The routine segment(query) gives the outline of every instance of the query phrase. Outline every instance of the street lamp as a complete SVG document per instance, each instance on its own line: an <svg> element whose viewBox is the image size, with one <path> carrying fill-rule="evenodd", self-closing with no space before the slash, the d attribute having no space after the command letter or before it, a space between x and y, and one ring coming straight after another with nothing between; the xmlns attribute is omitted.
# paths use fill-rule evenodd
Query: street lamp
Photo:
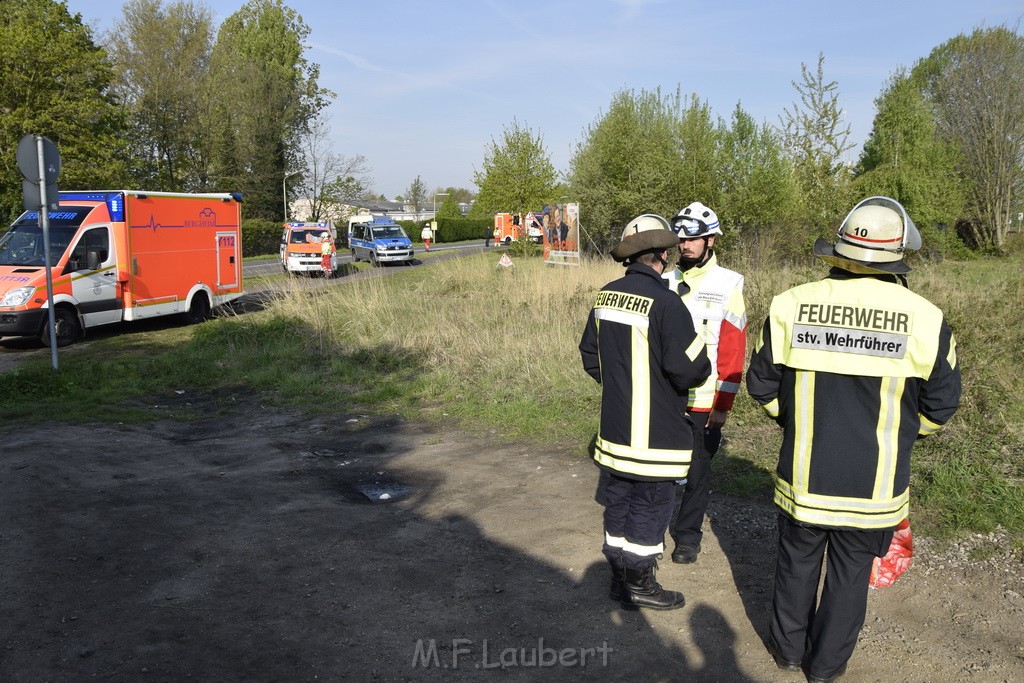
<svg viewBox="0 0 1024 683"><path fill-rule="evenodd" d="M447 196L451 193L435 193L433 200L433 219L437 220L436 219L436 198L439 196Z"/></svg>
<svg viewBox="0 0 1024 683"><path fill-rule="evenodd" d="M301 172L294 172L292 173L285 173L282 180L283 208L284 222L288 222L287 183L287 179L302 175Z"/></svg>

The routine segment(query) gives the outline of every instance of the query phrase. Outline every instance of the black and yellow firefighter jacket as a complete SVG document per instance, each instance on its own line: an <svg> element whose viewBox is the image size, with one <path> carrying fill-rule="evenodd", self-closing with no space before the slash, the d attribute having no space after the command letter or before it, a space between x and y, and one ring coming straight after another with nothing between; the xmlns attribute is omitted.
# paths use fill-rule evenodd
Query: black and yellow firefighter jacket
<svg viewBox="0 0 1024 683"><path fill-rule="evenodd" d="M749 393L784 430L773 500L791 518L809 525L848 529L891 529L909 515L910 453L915 440L937 431L958 409L961 387L955 340L940 309L887 276L861 276L836 268L824 280L795 287L774 298L746 376Z"/></svg>
<svg viewBox="0 0 1024 683"><path fill-rule="evenodd" d="M631 264L622 279L611 282L602 289L590 314L579 346L584 368L602 387L600 425L594 453L597 465L626 478L647 481L680 479L687 476L693 448L692 424L685 414L689 390L704 383L711 370L704 343L694 330L690 315L678 295L673 293L655 270L644 264Z"/></svg>

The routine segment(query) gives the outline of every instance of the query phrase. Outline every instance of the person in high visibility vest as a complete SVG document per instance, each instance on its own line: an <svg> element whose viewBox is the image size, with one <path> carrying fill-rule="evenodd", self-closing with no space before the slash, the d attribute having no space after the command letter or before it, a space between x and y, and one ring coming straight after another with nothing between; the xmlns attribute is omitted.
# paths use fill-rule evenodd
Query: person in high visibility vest
<svg viewBox="0 0 1024 683"><path fill-rule="evenodd" d="M425 251L429 252L432 237L432 233L431 228L429 223L425 223L421 231L421 238L425 246Z"/></svg>
<svg viewBox="0 0 1024 683"><path fill-rule="evenodd" d="M775 478L774 502L778 508L778 554L767 648L780 669L804 671L809 682L829 682L844 674L865 618L869 578L874 559L886 555L895 529L908 516L911 449L916 440L933 434L952 417L960 404L961 380L955 340L941 310L908 288L905 252L921 247L921 236L902 205L889 197L870 197L857 204L840 225L835 244L818 238L813 253L832 267L826 279L796 286L774 298L746 373L748 392L782 428L783 436ZM816 595L826 549L827 563L823 592Z"/></svg>
<svg viewBox="0 0 1024 683"><path fill-rule="evenodd" d="M625 608L676 609L686 604L681 592L664 589L655 578L656 561L664 549L664 538L675 504L675 481L687 476L695 438L693 423L685 414L687 396L691 388L703 384L711 370L704 343L696 333L681 298L669 290L661 275L667 264L668 248L674 248L679 241L662 216L646 213L629 222L611 256L626 265L626 275L602 288L590 313L579 346L584 370L602 386L600 424L593 457L602 474L602 501L604 505L604 542L602 549L612 569L610 596Z"/></svg>
<svg viewBox="0 0 1024 683"><path fill-rule="evenodd" d="M321 266L325 277L328 278L332 277L333 273L331 261L332 256L335 252L335 248L329 232L321 232L321 256L322 254Z"/></svg>
<svg viewBox="0 0 1024 683"><path fill-rule="evenodd" d="M695 329L707 345L713 373L703 385L690 391L687 409L703 437L696 450L686 482L682 487L679 509L671 530L675 545L671 558L674 563L688 564L696 561L701 548L702 526L710 496L711 462L722 441L722 430L740 387L746 354L747 319L743 294L744 276L720 265L714 249L716 237L722 235L719 219L714 211L700 202L694 202L678 212L671 225L679 237L679 255L677 266L663 275L672 290L680 294L690 313Z"/></svg>

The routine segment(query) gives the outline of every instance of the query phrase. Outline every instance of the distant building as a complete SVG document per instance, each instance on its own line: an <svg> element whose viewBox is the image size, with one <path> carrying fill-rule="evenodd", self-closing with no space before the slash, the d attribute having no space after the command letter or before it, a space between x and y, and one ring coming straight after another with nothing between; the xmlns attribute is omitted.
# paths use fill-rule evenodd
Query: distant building
<svg viewBox="0 0 1024 683"><path fill-rule="evenodd" d="M418 212L414 211L412 205L407 203L374 199L363 199L350 204L339 204L328 207L325 218L329 218L337 224L345 224L350 216L359 213L369 213L378 214L385 213L394 220L415 221L425 221L434 219L434 212L432 207L424 207ZM311 201L307 198L300 198L289 203L289 221L303 221L311 219Z"/></svg>

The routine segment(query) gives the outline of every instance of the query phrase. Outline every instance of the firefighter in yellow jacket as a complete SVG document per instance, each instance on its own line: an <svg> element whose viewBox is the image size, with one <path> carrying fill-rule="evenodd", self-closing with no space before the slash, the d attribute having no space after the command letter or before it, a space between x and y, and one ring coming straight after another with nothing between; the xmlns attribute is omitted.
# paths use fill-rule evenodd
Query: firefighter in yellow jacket
<svg viewBox="0 0 1024 683"><path fill-rule="evenodd" d="M748 392L784 430L773 496L778 509L778 553L767 647L781 669L804 670L809 682L832 681L844 673L864 621L870 571L874 558L886 554L895 527L908 515L911 448L916 440L936 432L958 409L961 387L955 340L941 310L907 288L905 250L921 247L920 234L899 202L886 197L871 197L857 204L840 226L835 244L819 238L813 252L833 268L825 279L795 287L774 298L746 373ZM816 593L827 548L826 580L819 601Z"/></svg>
<svg viewBox="0 0 1024 683"><path fill-rule="evenodd" d="M593 456L603 475L604 533L603 551L612 568L611 598L620 600L624 608L676 609L685 605L683 594L662 588L654 574L657 559L664 550L664 538L674 507L675 480L687 477L695 439L693 422L685 414L689 389L701 385L711 373L704 342L695 332L691 320L679 296L671 291L661 276L667 264L668 250L679 242L663 217L647 213L630 221L611 256L627 266L625 276L602 287L591 311L579 346L584 369L602 386L600 425Z"/></svg>

